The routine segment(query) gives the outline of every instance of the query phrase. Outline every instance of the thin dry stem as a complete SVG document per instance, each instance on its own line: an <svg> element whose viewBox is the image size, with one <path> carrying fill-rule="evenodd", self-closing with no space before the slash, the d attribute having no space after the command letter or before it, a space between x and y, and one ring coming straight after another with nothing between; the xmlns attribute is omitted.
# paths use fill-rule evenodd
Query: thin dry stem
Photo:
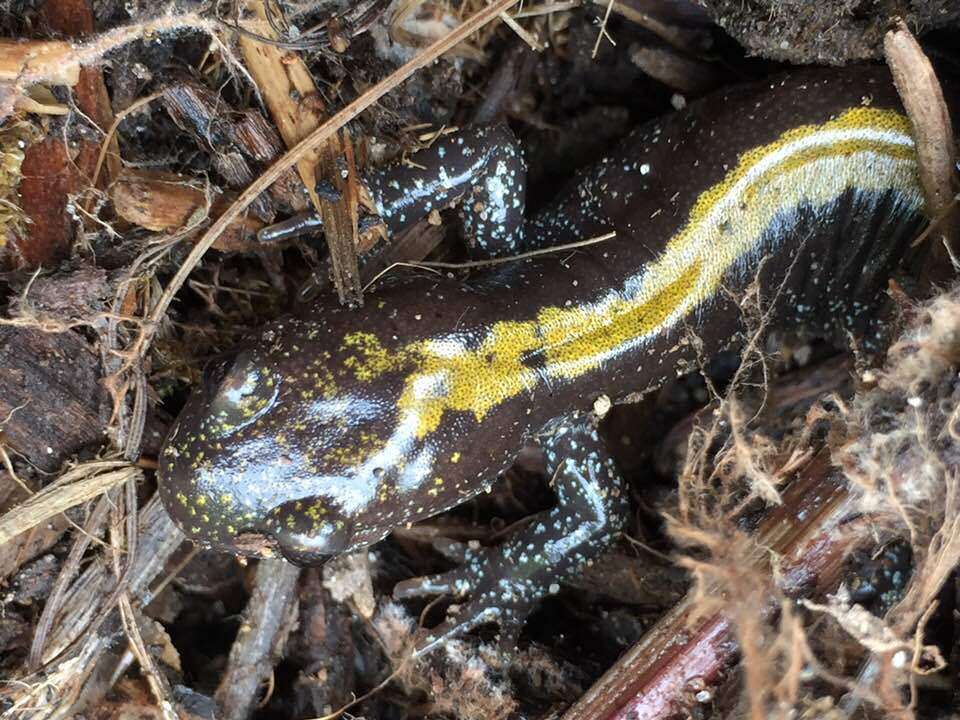
<svg viewBox="0 0 960 720"><path fill-rule="evenodd" d="M605 36L611 44L615 46L617 44L607 32L607 24L612 11L617 0L606 0L607 3L605 12L598 33L591 55L591 57L595 59L599 51L600 45Z"/></svg>
<svg viewBox="0 0 960 720"><path fill-rule="evenodd" d="M101 145L91 182L91 188L96 187L101 171L113 138L120 123L127 117L138 111L156 99L162 97L164 91L157 91L135 101L128 107L116 114L112 123L106 133ZM94 201L90 199L85 209L89 212L90 204Z"/></svg>

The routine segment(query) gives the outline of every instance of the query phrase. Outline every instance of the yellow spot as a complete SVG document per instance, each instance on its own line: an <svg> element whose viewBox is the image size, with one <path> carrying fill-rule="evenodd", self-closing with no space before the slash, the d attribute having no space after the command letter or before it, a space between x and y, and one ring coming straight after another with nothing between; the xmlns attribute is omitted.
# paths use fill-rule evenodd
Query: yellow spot
<svg viewBox="0 0 960 720"><path fill-rule="evenodd" d="M320 501L317 501L306 510L306 516L313 520L316 525L321 520L322 516L327 514L327 509L323 507Z"/></svg>
<svg viewBox="0 0 960 720"><path fill-rule="evenodd" d="M334 397L338 394L339 389L333 374L325 365L317 365L317 371L311 374L314 386L326 400Z"/></svg>
<svg viewBox="0 0 960 720"><path fill-rule="evenodd" d="M201 495L196 498L196 504L201 507L205 506L207 501L207 500L206 496L202 495Z"/></svg>
<svg viewBox="0 0 960 720"><path fill-rule="evenodd" d="M458 463L461 456L461 452L455 452L450 456L450 461L455 464Z"/></svg>
<svg viewBox="0 0 960 720"><path fill-rule="evenodd" d="M369 381L388 371L402 366L404 359L401 354L391 354L383 347L377 337L370 333L356 332L344 336L342 349L354 349L359 355L349 356L344 361L344 365L348 368L352 369L357 379L363 381Z"/></svg>

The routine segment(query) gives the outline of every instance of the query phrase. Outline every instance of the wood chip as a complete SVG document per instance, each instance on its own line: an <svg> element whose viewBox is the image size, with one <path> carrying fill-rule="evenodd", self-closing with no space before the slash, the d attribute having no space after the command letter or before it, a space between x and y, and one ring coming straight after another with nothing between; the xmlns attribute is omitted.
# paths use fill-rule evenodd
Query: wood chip
<svg viewBox="0 0 960 720"><path fill-rule="evenodd" d="M898 19L884 38L884 50L896 87L913 126L920 174L928 215L936 224L936 248L932 254L950 268L946 255L957 257L956 227L958 215L952 185L955 163L954 135L949 114L940 85L929 60L903 21Z"/></svg>
<svg viewBox="0 0 960 720"><path fill-rule="evenodd" d="M175 232L192 225L197 224L207 216L215 218L229 205L233 198L227 194L209 197L205 190L190 183L188 179L173 173L162 171L125 169L110 189L110 197L117 214L128 222L155 232ZM263 248L256 240L256 232L263 226L262 222L251 216L242 216L231 223L222 235L218 238L213 247L224 252L249 252Z"/></svg>
<svg viewBox="0 0 960 720"><path fill-rule="evenodd" d="M344 133L336 133L297 162L296 167L314 207L322 217L324 230L330 252L334 283L341 301L362 304L362 296L357 257L357 204L356 191L351 192L349 178L355 174L355 167L340 168L346 154L348 140ZM299 55L258 40L244 34L239 40L246 64L287 147L294 147L326 120L325 106L315 86L312 75ZM248 26L262 37L276 38L276 34L267 20L265 5L262 0L250 0L248 6L258 20ZM339 200L320 199L315 189L318 178L328 181L336 188Z"/></svg>

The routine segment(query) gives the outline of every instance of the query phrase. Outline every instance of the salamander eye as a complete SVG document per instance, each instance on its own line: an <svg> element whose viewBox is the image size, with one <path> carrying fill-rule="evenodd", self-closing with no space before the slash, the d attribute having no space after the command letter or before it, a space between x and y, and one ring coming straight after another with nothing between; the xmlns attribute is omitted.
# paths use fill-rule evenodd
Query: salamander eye
<svg viewBox="0 0 960 720"><path fill-rule="evenodd" d="M268 369L260 366L252 351L243 351L233 357L210 363L204 370L203 389L207 397L212 423L213 434L221 437L229 435L254 422L273 407L279 394L279 383Z"/></svg>

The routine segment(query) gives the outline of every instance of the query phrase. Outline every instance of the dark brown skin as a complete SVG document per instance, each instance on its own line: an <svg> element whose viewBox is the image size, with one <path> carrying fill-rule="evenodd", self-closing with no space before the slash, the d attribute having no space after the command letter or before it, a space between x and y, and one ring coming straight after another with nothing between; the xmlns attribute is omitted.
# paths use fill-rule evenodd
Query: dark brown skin
<svg viewBox="0 0 960 720"><path fill-rule="evenodd" d="M440 140L414 160L429 169L388 168L366 179L390 228L412 221L433 197L459 201L468 229L486 242L520 250L576 241L615 229L616 239L456 279L411 272L376 289L361 314L326 300L306 318L287 318L268 325L232 358L209 368L167 441L158 475L168 511L192 539L237 552L273 545L296 562L312 562L376 542L398 525L429 517L481 492L510 461L523 440L569 410L589 410L600 394L616 396L657 386L693 354L692 336L700 339L705 357L734 342L742 321L734 301L755 278L771 323L795 322L825 330L858 329L870 341L869 315L887 278L923 222L911 140L900 107L885 69L811 70L714 95L633 133L613 155L576 179L552 207L522 226L522 161L501 127ZM626 516L621 480L588 419L573 415L550 425L540 437L558 495L558 508L499 548L472 554L462 570L404 585L402 595L448 591L475 595L461 622L444 630L458 630L489 619L515 626L534 602L608 546ZM409 188L419 188L419 200L397 211Z"/></svg>

